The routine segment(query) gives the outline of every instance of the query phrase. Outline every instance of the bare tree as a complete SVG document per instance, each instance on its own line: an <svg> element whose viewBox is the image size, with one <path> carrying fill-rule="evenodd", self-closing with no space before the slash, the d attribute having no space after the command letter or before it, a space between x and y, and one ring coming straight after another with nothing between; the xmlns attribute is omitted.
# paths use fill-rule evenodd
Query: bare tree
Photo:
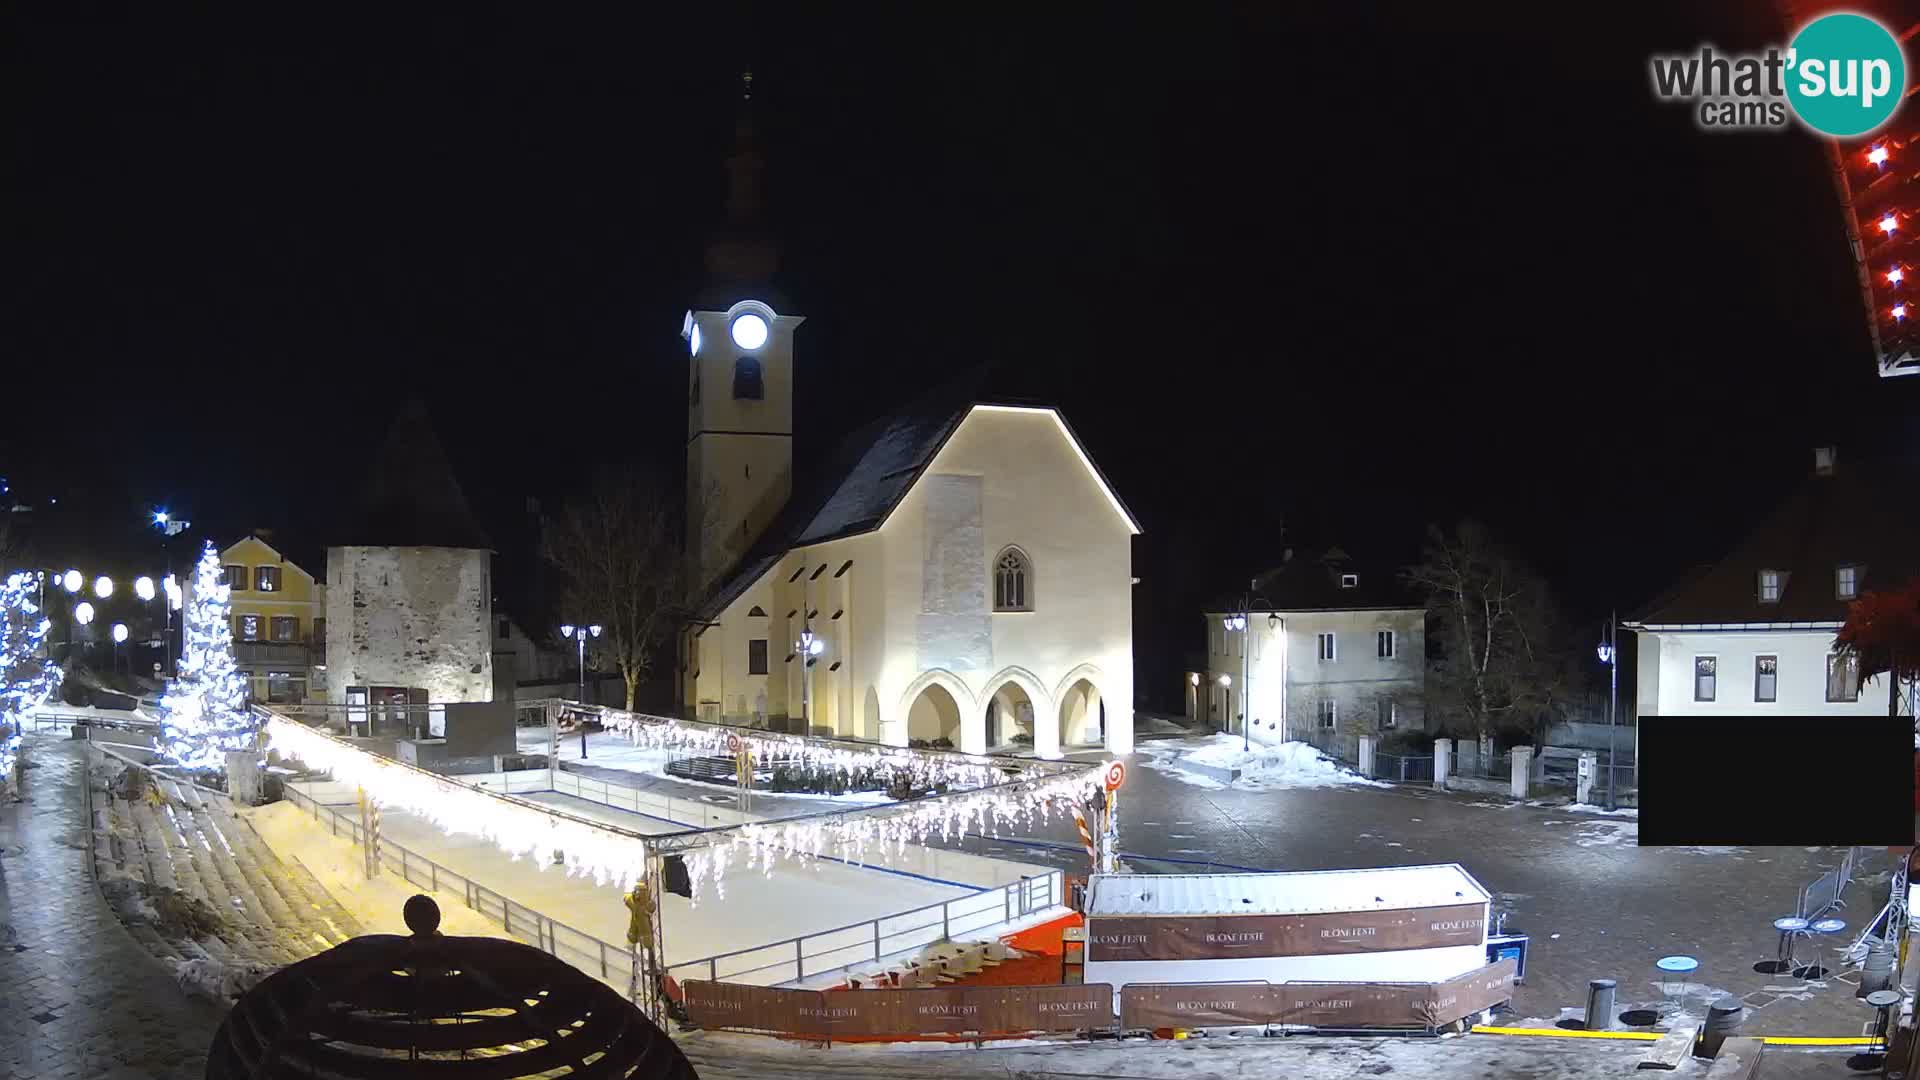
<svg viewBox="0 0 1920 1080"><path fill-rule="evenodd" d="M1441 652L1427 678L1431 714L1456 718L1464 729L1484 741L1495 729L1531 728L1560 709L1567 685L1570 666L1560 622L1545 581L1496 543L1483 526L1466 520L1450 534L1432 526L1422 562L1406 571L1407 580L1426 594L1428 624Z"/></svg>
<svg viewBox="0 0 1920 1080"><path fill-rule="evenodd" d="M678 498L656 473L626 466L600 470L589 493L569 501L545 526L544 553L561 575L560 599L567 618L603 626L603 634L592 647L612 658L624 681L626 709L634 708L638 689L651 671L657 649L670 637L683 615L687 561L683 551L682 512Z"/></svg>

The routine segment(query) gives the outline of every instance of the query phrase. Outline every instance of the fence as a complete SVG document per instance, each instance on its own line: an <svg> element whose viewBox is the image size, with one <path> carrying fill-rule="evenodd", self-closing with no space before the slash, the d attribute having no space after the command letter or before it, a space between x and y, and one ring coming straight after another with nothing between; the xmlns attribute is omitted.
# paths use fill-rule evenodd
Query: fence
<svg viewBox="0 0 1920 1080"><path fill-rule="evenodd" d="M782 982L942 941L956 934L967 934L1064 903L1062 874L1054 871L924 907L767 944L670 965L668 973L705 970L711 980L773 975L768 982ZM404 846L383 838L379 844L381 862L410 883L433 890L459 888L466 906L505 928L507 932L603 979L630 972L631 954L624 945L610 944L520 904ZM289 783L286 796L329 826L330 832L366 846L358 818L317 800L311 793ZM645 806L648 800L682 802L560 773L556 781L630 792ZM505 774L505 781L516 790L531 790L515 786L516 774ZM346 785L337 785L342 793L352 790Z"/></svg>
<svg viewBox="0 0 1920 1080"><path fill-rule="evenodd" d="M1491 780L1508 780L1512 774L1511 753L1504 751L1487 754L1480 753L1476 743L1462 741L1456 743L1456 751L1451 774L1468 778Z"/></svg>
<svg viewBox="0 0 1920 1080"><path fill-rule="evenodd" d="M1434 757L1430 754L1419 754L1401 755L1375 752L1374 778L1403 783L1432 783L1434 774Z"/></svg>
<svg viewBox="0 0 1920 1080"><path fill-rule="evenodd" d="M1064 902L1061 871L1054 871L920 908L768 944L670 965L667 970L679 979L700 978L715 982L751 979L760 985L803 980L808 976L861 963L879 962L884 956L904 952L1015 920Z"/></svg>
<svg viewBox="0 0 1920 1080"><path fill-rule="evenodd" d="M611 983L616 976L629 976L633 959L628 947L605 942L515 902L434 861L384 837L378 844L381 864L399 874L406 882L433 891L458 889L467 907L504 928L506 932L559 958L581 970ZM290 783L285 789L286 798L327 824L332 835L345 837L364 848L366 842L357 816L320 802Z"/></svg>

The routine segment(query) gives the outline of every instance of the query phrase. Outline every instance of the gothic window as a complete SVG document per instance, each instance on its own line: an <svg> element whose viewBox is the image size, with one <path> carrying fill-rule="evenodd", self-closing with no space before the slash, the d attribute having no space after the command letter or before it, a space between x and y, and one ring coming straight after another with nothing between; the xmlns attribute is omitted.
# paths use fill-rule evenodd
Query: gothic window
<svg viewBox="0 0 1920 1080"><path fill-rule="evenodd" d="M768 639L750 639L748 643L748 660L749 668L748 675L768 675Z"/></svg>
<svg viewBox="0 0 1920 1080"><path fill-rule="evenodd" d="M761 360L757 357L749 355L737 356L734 370L733 395L735 399L759 400L764 398Z"/></svg>
<svg viewBox="0 0 1920 1080"><path fill-rule="evenodd" d="M994 611L1033 611L1033 577L1031 563L1026 554L1016 547L1008 547L995 559L994 580Z"/></svg>

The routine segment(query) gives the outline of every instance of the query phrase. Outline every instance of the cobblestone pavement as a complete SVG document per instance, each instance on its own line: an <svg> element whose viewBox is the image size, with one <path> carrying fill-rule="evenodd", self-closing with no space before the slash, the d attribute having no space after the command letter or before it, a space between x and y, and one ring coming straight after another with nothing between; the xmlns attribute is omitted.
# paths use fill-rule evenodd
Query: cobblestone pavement
<svg viewBox="0 0 1920 1080"><path fill-rule="evenodd" d="M106 1080L187 1080L204 1076L205 1053L223 1013L216 1006L187 996L157 962L137 946L99 896L87 865L80 745L48 737L32 737L23 803L0 806L0 1080L53 1080L67 1077Z"/></svg>

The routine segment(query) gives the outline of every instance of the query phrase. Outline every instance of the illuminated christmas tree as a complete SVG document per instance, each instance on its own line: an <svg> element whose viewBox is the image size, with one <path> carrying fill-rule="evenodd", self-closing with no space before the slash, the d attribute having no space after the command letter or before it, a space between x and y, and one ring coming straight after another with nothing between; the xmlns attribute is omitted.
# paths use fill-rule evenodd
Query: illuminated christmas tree
<svg viewBox="0 0 1920 1080"><path fill-rule="evenodd" d="M252 749L255 727L246 707L247 682L237 671L232 644L229 586L222 583L218 551L208 542L196 568L191 597L184 613L184 642L178 677L169 685L161 701L159 750L166 759L190 769L224 768L226 751Z"/></svg>
<svg viewBox="0 0 1920 1080"><path fill-rule="evenodd" d="M24 716L47 699L60 683L62 672L41 649L51 624L40 609L38 598L41 587L40 573L13 573L0 590L0 789L5 787L11 775L21 739Z"/></svg>

